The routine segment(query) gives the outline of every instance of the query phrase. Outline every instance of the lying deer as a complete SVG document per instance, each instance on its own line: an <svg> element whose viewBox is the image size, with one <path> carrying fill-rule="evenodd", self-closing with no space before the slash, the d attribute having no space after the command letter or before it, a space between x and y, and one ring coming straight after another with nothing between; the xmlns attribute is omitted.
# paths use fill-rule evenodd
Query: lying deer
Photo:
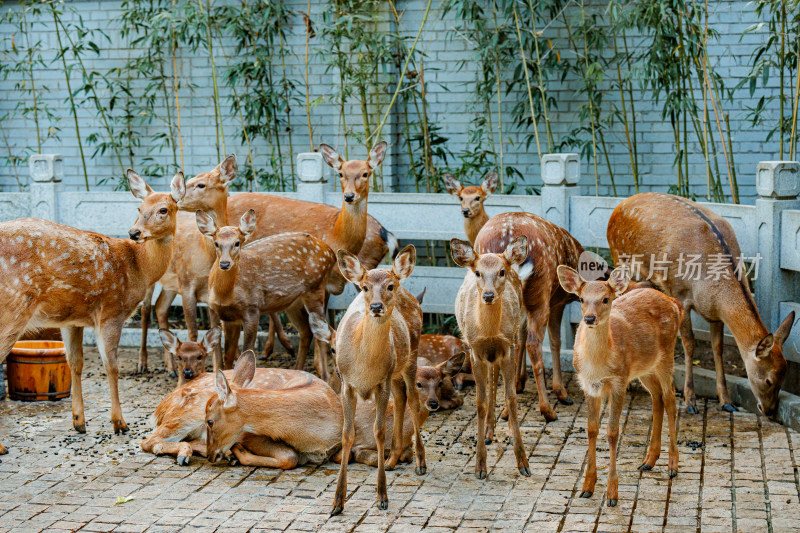
<svg viewBox="0 0 800 533"><path fill-rule="evenodd" d="M466 353L462 351L441 362L435 362L423 357L417 357L417 377L416 386L427 407L432 410L442 409L447 410L463 406L463 398L453 385L453 379L462 369L465 358L458 355Z"/></svg>
<svg viewBox="0 0 800 533"><path fill-rule="evenodd" d="M163 329L159 330L161 341L167 351L174 360L175 366L178 376L178 387L182 386L193 379L206 373L206 357L218 348L222 331L217 326L208 331L201 342L188 341L182 342L168 330Z"/></svg>
<svg viewBox="0 0 800 533"><path fill-rule="evenodd" d="M484 207L485 200L496 191L499 177L495 171L491 171L485 175L481 185L464 187L452 174L446 173L443 176L445 187L450 194L458 197L461 204L461 209L464 219L464 229L470 243L474 244L479 232L489 219Z"/></svg>
<svg viewBox="0 0 800 533"><path fill-rule="evenodd" d="M518 352L517 347L521 343L520 334L525 317L522 305L522 284L530 273L528 268L521 277L516 270L525 260L527 251L527 239L521 235L510 242L503 253L490 253L478 254L467 242L456 239L451 239L451 254L456 264L469 269L456 297L455 308L459 328L471 348L472 370L475 378L478 427L477 450L475 472L478 479L487 478L486 454L487 416L493 429L494 419L494 398L488 398L488 391L494 390L497 374L502 373L510 433L512 437L518 470L524 476L531 476L517 418L516 367L515 356Z"/></svg>
<svg viewBox="0 0 800 533"><path fill-rule="evenodd" d="M548 331L553 370L552 387L558 401L568 405L572 402L563 383L560 360L561 332L560 328L564 309L576 297L567 293L560 287L556 273L557 266L563 264L576 267L583 248L566 230L534 214L518 212L501 214L491 218L481 230L475 240L475 251L479 254L503 252L511 241L519 236L527 236L528 248L524 264L533 270L523 285L523 299L527 320L522 336L526 338L526 344L519 346L519 380L517 384L518 391L523 389L527 375L525 371L523 355L526 349L532 365L537 386L540 410L546 421L556 420L557 416L549 401L545 379L542 346L545 330Z"/></svg>
<svg viewBox="0 0 800 533"><path fill-rule="evenodd" d="M450 335L422 334L420 338L419 351L419 357L424 358L433 363L438 364L447 360L461 351L469 353L469 345L457 337ZM470 358L467 357L461 370L452 377L452 383L456 390L462 390L465 382L474 382L474 378L471 373L471 365Z"/></svg>
<svg viewBox="0 0 800 533"><path fill-rule="evenodd" d="M663 413L666 409L670 435L669 456L669 477L676 477L678 465L677 430L677 411L673 379L674 354L679 328L685 314L678 301L654 289L642 288L625 293L630 276L625 268L617 268L612 272L608 281L584 281L574 269L563 265L558 267L558 276L563 289L579 297L583 316L576 335L573 360L579 382L586 396L588 411L589 458L581 498L592 497L597 478L596 461L596 441L599 431L600 413L603 399L607 399L609 407L608 436L610 458L607 491L608 506L616 506L618 498L618 480L616 462L620 418L627 386L633 379L638 379L651 394L653 405L652 433L646 457L639 469L651 471L660 455Z"/></svg>
<svg viewBox="0 0 800 533"><path fill-rule="evenodd" d="M183 176L180 172L171 179L171 193L155 193L134 170L127 170L130 191L140 201L138 218L129 232L130 240L118 239L45 220L29 218L0 223L0 268L4 281L0 289L4 299L0 314L0 364L24 331L59 326L65 343L72 381L72 411L74 428L81 433L86 432L81 379L83 360L83 327L93 327L97 335L97 345L107 374L111 396L111 417L116 434L128 431L119 402L117 350L123 325L142 300L147 289L165 273L171 257L176 223L177 204L185 194ZM1 444L0 453L6 453Z"/></svg>
<svg viewBox="0 0 800 533"><path fill-rule="evenodd" d="M388 508L385 468L393 469L402 456L402 433L406 404L410 405L415 439L416 473L422 476L426 471L424 449L420 434L419 399L415 385L417 352L422 323L422 313L419 302L399 283L413 272L417 254L413 245L408 245L396 256L391 270L381 269L366 270L356 256L344 250L337 251L339 268L344 277L358 286L361 290L349 306L338 327L336 337L336 365L341 378L341 395L344 414L344 425L342 435L342 461L331 516L342 513L347 489L347 466L354 442L357 395L364 399L373 397L376 403L374 430L377 457L383 457L385 446L385 415L391 389L394 399L393 432L389 457L386 462L378 461L377 488L377 506L384 510Z"/></svg>
<svg viewBox="0 0 800 533"><path fill-rule="evenodd" d="M335 255L324 242L305 233L283 233L258 240L245 247L244 243L252 234L256 225L256 213L251 210L241 216L239 227L229 226L217 228L212 216L200 211L196 213L198 227L203 234L212 240L216 250L216 260L209 276L209 306L227 325L243 323L245 350L254 349L260 315L274 313L286 308L295 300L300 300L308 311L324 317L325 295L325 284L335 263ZM231 342L225 355L227 367L233 363L237 346Z"/></svg>
<svg viewBox="0 0 800 533"><path fill-rule="evenodd" d="M761 320L746 275L738 270L741 253L734 231L727 221L707 208L687 199L660 193L641 193L624 200L612 213L608 226L607 237L615 265L628 263L638 257L637 266L630 265L634 276L649 280L654 286L677 299L686 310L680 330L685 353L686 376L684 394L687 413L697 414L693 377L693 366L695 343L690 314L694 310L709 322L716 372L716 390L723 409L729 412L736 411L728 393L722 361L723 329L726 324L734 337L745 366L750 384L761 412L768 416L775 411L787 367L782 347L793 326L795 315L792 311L772 335ZM723 258L722 273L717 277L705 269L698 275L679 271L684 258L699 255L706 264L716 258ZM651 269L651 257L673 267L667 273L657 264Z"/></svg>

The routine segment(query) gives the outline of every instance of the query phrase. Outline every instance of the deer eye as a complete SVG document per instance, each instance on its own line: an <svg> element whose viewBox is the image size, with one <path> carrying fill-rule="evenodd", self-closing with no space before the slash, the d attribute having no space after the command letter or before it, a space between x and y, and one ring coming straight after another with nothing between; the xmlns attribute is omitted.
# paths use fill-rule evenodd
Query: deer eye
<svg viewBox="0 0 800 533"><path fill-rule="evenodd" d="M582 298L580 298L580 303L584 303L584 299Z"/></svg>
<svg viewBox="0 0 800 533"><path fill-rule="evenodd" d="M393 291L394 289L394 285L392 284L387 287L388 292L389 291Z"/></svg>
<svg viewBox="0 0 800 533"><path fill-rule="evenodd" d="M475 273L476 277L480 278L481 276L480 271L475 271Z"/></svg>
<svg viewBox="0 0 800 533"><path fill-rule="evenodd" d="M219 246L218 242L215 241L214 243L215 247L219 248Z"/></svg>
<svg viewBox="0 0 800 533"><path fill-rule="evenodd" d="M767 386L770 387L774 384L773 383L771 379L767 378L766 381L765 380Z"/></svg>
<svg viewBox="0 0 800 533"><path fill-rule="evenodd" d="M240 245L240 241L236 241L234 246L238 248Z"/></svg>
<svg viewBox="0 0 800 533"><path fill-rule="evenodd" d="M162 207L159 211L160 214L167 214L168 210L166 207Z"/></svg>
<svg viewBox="0 0 800 533"><path fill-rule="evenodd" d="M369 291L369 286L365 285L361 287L362 291L365 292Z"/></svg>
<svg viewBox="0 0 800 533"><path fill-rule="evenodd" d="M499 276L502 277L506 276L505 275L505 269L501 269L500 273L499 271Z"/></svg>
<svg viewBox="0 0 800 533"><path fill-rule="evenodd" d="M421 382L417 382L416 385L417 388L422 388L422 386Z"/></svg>
<svg viewBox="0 0 800 533"><path fill-rule="evenodd" d="M199 183L197 186L198 189L202 189L206 187L207 186L203 183Z"/></svg>
<svg viewBox="0 0 800 533"><path fill-rule="evenodd" d="M362 176L363 178L367 178L368 177L368 173L366 172L364 172Z"/></svg>
<svg viewBox="0 0 800 533"><path fill-rule="evenodd" d="M206 422L208 426L209 427L213 427L214 422L212 422L214 421L210 419L206 421Z"/></svg>
<svg viewBox="0 0 800 533"><path fill-rule="evenodd" d="M603 303L606 304L609 302L609 297L608 299L607 297L603 299Z"/></svg>
<svg viewBox="0 0 800 533"><path fill-rule="evenodd" d="M476 196L476 201L480 201L481 199L481 198L479 195L477 198Z"/></svg>

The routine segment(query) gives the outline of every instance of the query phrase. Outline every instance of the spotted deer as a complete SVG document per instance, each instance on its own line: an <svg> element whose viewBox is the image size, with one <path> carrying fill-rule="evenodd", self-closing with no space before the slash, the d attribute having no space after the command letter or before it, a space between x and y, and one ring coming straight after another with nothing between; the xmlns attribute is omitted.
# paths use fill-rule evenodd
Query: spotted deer
<svg viewBox="0 0 800 533"><path fill-rule="evenodd" d="M419 352L419 358L424 358L435 364L440 364L460 352L470 353L469 345L457 337L450 335L424 334L420 336ZM474 382L474 378L471 373L471 363L469 355L465 360L461 370L452 376L452 384L458 391L462 390L465 382Z"/></svg>
<svg viewBox="0 0 800 533"><path fill-rule="evenodd" d="M464 229L470 243L474 244L478 234L489 218L485 211L484 202L496 190L498 182L498 176L495 171L491 171L485 175L480 186L469 186L465 187L451 174L445 173L443 177L446 190L452 195L457 196L460 201L462 214L464 218Z"/></svg>
<svg viewBox="0 0 800 533"><path fill-rule="evenodd" d="M467 242L457 239L451 239L451 254L456 264L469 269L457 294L455 303L456 317L461 332L471 349L472 369L475 378L478 427L477 450L475 472L477 479L485 479L487 475L486 454L487 434L487 420L494 426L494 398L488 398L488 391L495 390L497 374L503 374L505 402L508 413L509 431L512 437L518 470L524 476L531 476L517 418L516 365L517 346L521 343L520 335L525 317L522 306L522 284L530 269L518 274L518 270L525 260L528 243L525 236L520 236L511 241L502 253L490 253L478 254Z"/></svg>
<svg viewBox="0 0 800 533"><path fill-rule="evenodd" d="M86 432L81 379L83 363L83 327L93 327L97 336L97 345L107 374L111 396L111 418L116 434L129 431L119 402L117 350L123 325L136 309L148 288L165 273L171 257L176 223L177 205L185 192L183 176L180 172L172 179L169 193L155 193L136 172L129 169L127 173L129 189L139 201L137 220L129 232L130 239L118 239L40 219L27 218L0 223L0 268L4 281L0 288L4 304L0 310L0 362L4 360L14 344L26 331L50 327L59 327L65 343L72 382L72 412L74 429L82 433ZM1 444L0 453L6 453Z"/></svg>
<svg viewBox="0 0 800 533"><path fill-rule="evenodd" d="M525 345L520 347L520 357L526 349L532 365L538 392L539 408L546 421L557 420L557 414L549 402L545 380L542 347L545 330L548 334L553 367L552 388L559 402L569 405L573 403L563 383L560 358L561 338L560 327L564 310L567 304L575 300L574 296L564 291L559 284L556 272L557 266L563 264L577 268L579 257L584 249L566 230L534 214L521 212L501 214L491 218L483 227L476 238L474 247L477 254L502 253L510 242L518 236L526 236L528 245L527 253L524 263L532 268L531 274L523 284L523 303L527 318L523 335L526 339ZM522 391L527 375L523 364L520 368L520 378L517 388ZM524 362L521 356L519 362Z"/></svg>
<svg viewBox="0 0 800 533"><path fill-rule="evenodd" d="M651 437L646 457L639 469L651 471L660 455L663 414L666 410L669 429L669 478L676 477L678 467L677 426L677 410L673 378L674 352L680 325L685 313L677 300L651 288L641 288L626 292L629 276L627 269L619 268L612 271L608 281L584 281L572 267L558 266L558 276L564 290L579 297L583 318L578 328L574 346L573 364L588 404L588 464L580 497L589 498L593 494L597 478L596 447L602 401L607 398L609 407L608 436L610 460L606 498L609 506L616 506L618 499L618 477L616 469L616 456L620 430L619 426L627 385L637 378L651 394L653 412Z"/></svg>
<svg viewBox="0 0 800 533"><path fill-rule="evenodd" d="M278 312L299 298L308 312L324 317L325 285L336 262L334 254L324 242L305 233L283 233L254 241L245 247L244 243L252 234L256 226L256 213L251 209L242 216L238 227L231 226L217 227L212 216L202 211L196 212L197 224L201 232L212 241L216 251L216 259L209 275L209 306L225 324L226 335L232 325L243 324L245 350L254 348L260 315ZM232 365L236 353L236 343L230 343L225 352L226 366Z"/></svg>
<svg viewBox="0 0 800 533"><path fill-rule="evenodd" d="M612 257L616 265L630 264L634 278L646 279L655 287L678 300L686 311L680 329L685 355L686 379L684 389L684 399L687 413L697 414L693 375L695 341L690 315L693 310L709 322L716 372L716 389L722 409L731 412L736 410L729 397L722 361L723 329L727 325L733 335L746 368L749 382L761 412L768 416L775 411L787 366L782 347L793 326L795 315L792 311L773 334L768 331L760 316L747 279L740 269L741 251L733 229L726 220L709 209L690 200L671 195L658 193L641 193L628 198L618 205L610 217L607 234ZM698 255L706 265L721 257L722 275L714 275L705 270L696 275L679 271L682 259ZM672 265L666 272L659 265ZM660 263L651 263L652 257Z"/></svg>
<svg viewBox="0 0 800 533"><path fill-rule="evenodd" d="M174 360L178 378L178 387L182 386L188 382L206 373L206 360L208 355L213 353L219 345L221 334L221 330L218 326L209 330L200 342L189 341L181 342L171 331L163 329L159 330L160 339L165 348Z"/></svg>
<svg viewBox="0 0 800 533"><path fill-rule="evenodd" d="M435 411L441 408L445 410L453 409L463 405L463 397L455 390L452 379L463 367L466 357L466 352L460 351L444 361L437 363L423 357L417 357L417 375L416 386L427 410Z"/></svg>
<svg viewBox="0 0 800 533"><path fill-rule="evenodd" d="M385 468L393 469L402 457L402 431L407 402L410 407L412 416L417 474L422 476L426 471L424 449L420 434L419 399L415 385L417 353L422 324L422 313L419 301L399 284L412 273L416 260L416 251L413 245L407 245L396 257L390 270L380 269L366 270L356 256L344 250L337 251L339 269L346 279L360 287L360 292L349 306L338 327L336 337L336 365L341 378L341 396L344 415L344 425L342 435L342 461L331 516L342 513L347 487L347 467L354 441L355 429L354 420L358 395L363 399L373 397L376 403L374 430L377 457L383 457L385 449L385 415L391 389L394 399L393 437L387 462L378 461L377 486L377 507L383 510L388 508Z"/></svg>

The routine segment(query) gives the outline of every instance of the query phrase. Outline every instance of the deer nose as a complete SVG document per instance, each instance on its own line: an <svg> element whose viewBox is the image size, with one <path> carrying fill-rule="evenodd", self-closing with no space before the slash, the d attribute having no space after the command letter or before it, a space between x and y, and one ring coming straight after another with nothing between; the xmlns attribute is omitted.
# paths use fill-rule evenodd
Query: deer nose
<svg viewBox="0 0 800 533"><path fill-rule="evenodd" d="M464 217L468 217L470 214L470 210L468 209L463 209L462 212Z"/></svg>
<svg viewBox="0 0 800 533"><path fill-rule="evenodd" d="M494 293L492 292L484 292L483 294L483 298L486 303L492 303L495 297Z"/></svg>
<svg viewBox="0 0 800 533"><path fill-rule="evenodd" d="M586 324L592 325L596 323L596 316L592 315L588 315L584 317Z"/></svg>
<svg viewBox="0 0 800 533"><path fill-rule="evenodd" d="M141 236L141 231L139 230L131 230L130 229L129 234L130 239L134 241L138 241Z"/></svg>
<svg viewBox="0 0 800 533"><path fill-rule="evenodd" d="M430 410L434 411L438 410L439 406L439 402L435 400L432 400L428 402L428 407L429 405Z"/></svg>
<svg viewBox="0 0 800 533"><path fill-rule="evenodd" d="M383 310L383 304L379 303L374 303L370 304L370 309L374 314L381 313Z"/></svg>
<svg viewBox="0 0 800 533"><path fill-rule="evenodd" d="M219 264L220 269L223 270L227 270L229 269L231 265L230 261L220 261Z"/></svg>
<svg viewBox="0 0 800 533"><path fill-rule="evenodd" d="M353 193L347 193L345 194L344 195L344 200L349 203L351 203L353 202L355 198L355 194Z"/></svg>
<svg viewBox="0 0 800 533"><path fill-rule="evenodd" d="M194 372L190 369L185 369L183 372L183 374L184 378L188 379L192 379L194 376Z"/></svg>

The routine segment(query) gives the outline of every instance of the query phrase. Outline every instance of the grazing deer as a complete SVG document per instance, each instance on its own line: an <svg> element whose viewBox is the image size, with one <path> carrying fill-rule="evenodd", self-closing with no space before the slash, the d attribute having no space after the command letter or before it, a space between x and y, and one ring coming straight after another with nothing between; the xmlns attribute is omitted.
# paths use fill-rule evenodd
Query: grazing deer
<svg viewBox="0 0 800 533"><path fill-rule="evenodd" d="M325 284L336 261L334 254L324 242L305 233L283 233L258 240L245 247L243 243L250 237L256 226L256 213L251 209L241 217L239 227L229 226L217 228L212 216L200 211L196 213L198 227L205 236L211 239L216 250L216 258L209 277L209 306L226 324L226 334L232 324L244 323L244 350L254 349L260 315L275 313L299 299L308 311L324 317ZM235 358L237 343L231 342L225 355L226 365L230 366Z"/></svg>
<svg viewBox="0 0 800 533"><path fill-rule="evenodd" d="M115 433L128 432L119 401L117 351L123 324L137 308L149 286L163 275L171 259L178 203L185 193L183 175L179 173L171 180L171 193L155 193L135 171L128 169L127 174L130 191L140 201L138 218L129 232L130 240L118 239L45 220L29 218L0 223L0 268L4 281L0 289L4 304L0 310L0 362L4 360L14 344L25 331L49 327L60 327L72 376L72 403L73 425L78 432L85 433L85 424L81 378L83 363L83 327L93 327L97 335L97 345L107 373L111 397L111 416ZM0 454L5 451L0 444Z"/></svg>
<svg viewBox="0 0 800 533"><path fill-rule="evenodd" d="M503 253L490 253L478 254L467 242L456 239L451 239L451 254L456 264L469 269L459 290L455 301L456 317L460 330L471 348L472 370L475 378L478 425L477 452L475 471L478 480L487 478L486 454L487 416L494 422L493 410L494 398L487 398L487 392L496 388L496 374L502 373L510 432L512 437L518 470L524 476L531 476L517 418L516 367L515 356L518 352L517 347L521 342L520 335L525 316L522 306L522 281L531 272L529 268L520 276L516 269L525 261L528 243L524 235L510 241Z"/></svg>
<svg viewBox="0 0 800 533"><path fill-rule="evenodd" d="M761 320L746 276L740 270L741 253L734 231L727 221L707 208L687 199L660 193L640 193L625 200L613 211L608 225L607 236L613 259L618 266L638 258L636 265L629 265L635 278L648 279L651 284L679 301L685 312L680 331L685 353L686 374L684 396L687 413L697 414L693 377L693 366L695 342L690 316L692 309L709 322L716 372L716 389L722 409L731 412L736 411L728 393L722 361L723 329L726 324L734 337L746 368L749 382L761 412L768 416L775 411L787 367L782 347L794 323L794 311L788 315L774 334L770 333ZM715 261L722 269L717 276L707 269L694 273L680 270L685 258L700 256L706 266ZM665 272L660 265L671 265L675 270Z"/></svg>
<svg viewBox="0 0 800 533"><path fill-rule="evenodd" d="M162 329L158 331L163 345L174 360L178 376L178 387L182 386L193 379L206 373L206 357L219 347L221 331L218 326L208 331L201 342L188 341L182 342L168 330Z"/></svg>
<svg viewBox="0 0 800 533"><path fill-rule="evenodd" d="M481 186L464 186L451 174L445 173L443 177L446 190L459 198L464 219L464 229L470 244L474 245L476 237L489 218L485 211L484 202L496 190L498 182L498 176L495 171L491 171L485 175Z"/></svg>
<svg viewBox="0 0 800 533"><path fill-rule="evenodd" d="M588 408L588 421L589 457L581 497L588 498L592 496L597 478L596 461L596 441L599 431L600 414L603 398L609 401L608 439L610 459L607 490L607 503L612 507L618 503L618 478L616 470L616 460L620 418L627 386L633 379L638 379L651 394L653 405L652 433L646 457L639 469L651 471L660 455L663 414L666 410L670 435L669 456L669 478L677 476L678 461L677 434L677 411L673 379L674 353L678 333L684 312L678 301L652 288L640 288L625 293L630 276L625 268L617 268L612 272L608 281L584 281L574 269L563 265L558 267L558 276L563 289L579 297L583 316L576 335L573 360L579 382L586 396Z"/></svg>
<svg viewBox="0 0 800 533"><path fill-rule="evenodd" d="M462 340L454 336L448 335L422 334L420 340L418 354L420 358L424 358L433 363L438 364L447 360L454 355L462 351L468 353L470 352L469 346ZM471 373L471 364L470 357L467 357L460 372L456 373L452 378L452 383L457 391L462 390L466 381L474 382L474 378Z"/></svg>
<svg viewBox="0 0 800 533"><path fill-rule="evenodd" d="M383 510L388 508L385 468L393 469L402 456L402 432L406 403L410 405L415 439L416 473L422 476L426 471L424 449L420 434L419 399L415 385L417 352L422 323L422 313L419 302L399 283L413 272L416 260L416 251L413 245L408 245L396 256L391 270L381 269L366 270L356 256L344 250L337 251L339 268L346 279L360 287L360 292L349 306L337 329L336 340L336 363L341 379L341 395L344 414L344 425L342 435L342 461L331 516L342 512L347 488L347 466L354 441L355 428L354 423L357 395L364 399L373 397L376 403L374 430L377 457L383 457L385 446L385 414L391 389L394 399L393 437L387 462L378 461L377 488L377 506Z"/></svg>
<svg viewBox="0 0 800 533"><path fill-rule="evenodd" d="M545 329L548 333L553 369L552 388L558 400L566 405L573 404L563 384L560 359L561 337L560 327L564 310L567 304L575 300L574 296L565 292L559 285L556 270L557 266L561 264L577 267L579 257L584 249L566 230L534 214L518 212L501 214L491 218L479 233L475 241L475 251L479 254L503 252L509 243L518 236L527 236L528 248L524 265L532 266L532 273L523 284L523 301L527 316L525 346L520 345L520 380L517 385L518 390L523 389L527 374L524 367L523 352L526 349L532 364L537 386L540 410L546 421L556 420L557 416L549 401L545 379L542 346Z"/></svg>

